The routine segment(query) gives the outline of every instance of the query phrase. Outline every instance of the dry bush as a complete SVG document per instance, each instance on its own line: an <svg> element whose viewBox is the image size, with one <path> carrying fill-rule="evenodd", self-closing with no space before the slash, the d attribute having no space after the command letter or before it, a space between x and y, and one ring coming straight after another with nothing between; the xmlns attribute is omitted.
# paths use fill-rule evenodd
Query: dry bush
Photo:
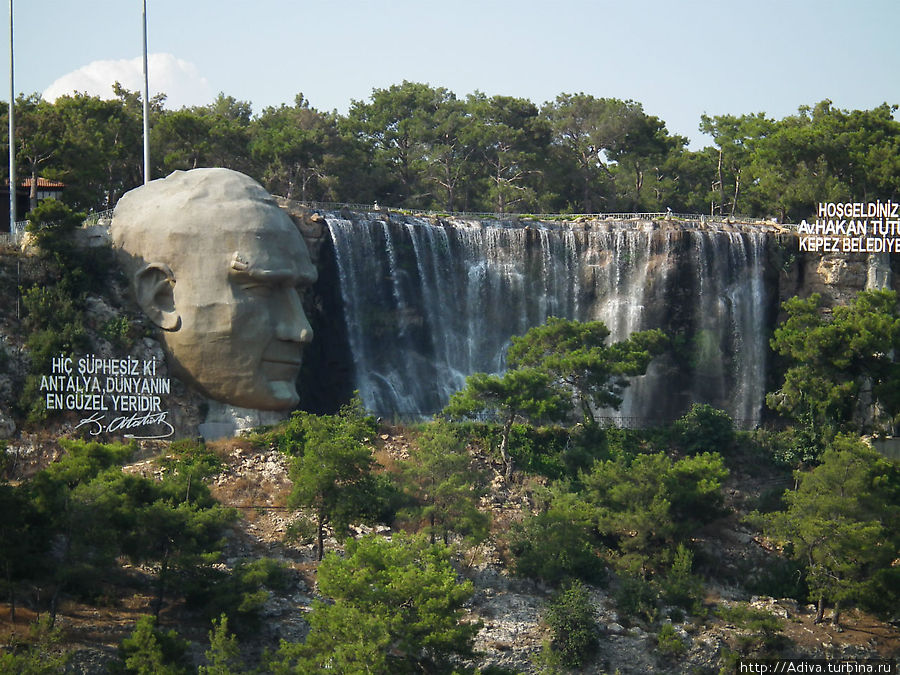
<svg viewBox="0 0 900 675"><path fill-rule="evenodd" d="M399 475L401 471L402 462L392 455L390 450L385 446L375 448L373 452L373 456L377 464L375 471L377 473L383 472L395 475Z"/></svg>
<svg viewBox="0 0 900 675"><path fill-rule="evenodd" d="M216 499L223 504L230 506L241 508L247 508L260 504L256 500L259 490L259 484L245 476L239 476L224 482L220 485L211 486L211 492Z"/></svg>

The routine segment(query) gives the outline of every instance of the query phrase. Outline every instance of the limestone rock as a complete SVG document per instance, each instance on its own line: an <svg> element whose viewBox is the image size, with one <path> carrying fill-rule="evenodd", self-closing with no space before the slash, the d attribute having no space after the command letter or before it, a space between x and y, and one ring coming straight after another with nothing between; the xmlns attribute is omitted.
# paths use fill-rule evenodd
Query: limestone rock
<svg viewBox="0 0 900 675"><path fill-rule="evenodd" d="M327 222L322 215L294 201L279 197L275 197L279 207L285 211L296 225L306 244L313 264L319 264L319 255L321 247L327 234Z"/></svg>
<svg viewBox="0 0 900 675"><path fill-rule="evenodd" d="M243 432L261 426L274 424L287 418L289 413L280 411L270 411L242 408L210 400L206 418L198 427L199 434L207 441L216 440L238 436Z"/></svg>
<svg viewBox="0 0 900 675"><path fill-rule="evenodd" d="M16 429L16 425L13 419L4 411L0 410L0 439L10 439L15 433Z"/></svg>
<svg viewBox="0 0 900 675"><path fill-rule="evenodd" d="M108 228L102 224L97 224L89 226L78 228L73 231L73 241L76 246L83 248L97 248L110 245L111 242Z"/></svg>

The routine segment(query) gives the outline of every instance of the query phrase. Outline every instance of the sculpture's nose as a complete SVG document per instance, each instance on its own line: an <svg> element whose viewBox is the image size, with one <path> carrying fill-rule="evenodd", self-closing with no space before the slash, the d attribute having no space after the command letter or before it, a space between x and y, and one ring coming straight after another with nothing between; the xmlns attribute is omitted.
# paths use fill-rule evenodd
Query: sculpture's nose
<svg viewBox="0 0 900 675"><path fill-rule="evenodd" d="M303 343L307 343L312 340L313 332L301 303L299 294L295 288L286 288L281 295L276 322L276 337L281 340Z"/></svg>

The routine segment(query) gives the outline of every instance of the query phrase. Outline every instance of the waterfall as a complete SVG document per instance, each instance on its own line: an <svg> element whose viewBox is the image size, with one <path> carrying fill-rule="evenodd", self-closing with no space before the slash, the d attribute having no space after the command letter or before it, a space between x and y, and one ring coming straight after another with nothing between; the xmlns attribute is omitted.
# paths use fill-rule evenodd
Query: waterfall
<svg viewBox="0 0 900 675"><path fill-rule="evenodd" d="M766 337L770 322L765 278L766 233L754 230L681 228L647 222L571 224L539 223L520 224L462 219L442 220L376 213L353 215L351 220L326 212L334 248L356 386L367 409L384 416L429 415L441 409L472 372L501 372L510 338L544 322L550 316L606 322L613 341L625 339L634 331L657 327L669 334L673 346L628 388L621 411L610 414L656 420L680 415L694 401L709 402L748 424L760 418L765 385Z"/></svg>

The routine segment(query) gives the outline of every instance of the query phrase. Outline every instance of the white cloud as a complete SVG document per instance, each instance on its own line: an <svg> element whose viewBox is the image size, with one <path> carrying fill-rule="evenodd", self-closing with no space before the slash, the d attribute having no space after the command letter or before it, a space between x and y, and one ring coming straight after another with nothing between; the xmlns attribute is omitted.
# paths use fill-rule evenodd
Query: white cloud
<svg viewBox="0 0 900 675"><path fill-rule="evenodd" d="M44 99L52 102L62 95L81 92L107 99L113 97L112 86L117 81L128 90L141 91L143 87L142 59L138 57L133 59L95 61L60 77L46 88L42 95ZM166 52L148 55L149 88L151 97L158 93L166 93L165 107L172 109L209 103L215 98L207 80L201 76L195 65Z"/></svg>

